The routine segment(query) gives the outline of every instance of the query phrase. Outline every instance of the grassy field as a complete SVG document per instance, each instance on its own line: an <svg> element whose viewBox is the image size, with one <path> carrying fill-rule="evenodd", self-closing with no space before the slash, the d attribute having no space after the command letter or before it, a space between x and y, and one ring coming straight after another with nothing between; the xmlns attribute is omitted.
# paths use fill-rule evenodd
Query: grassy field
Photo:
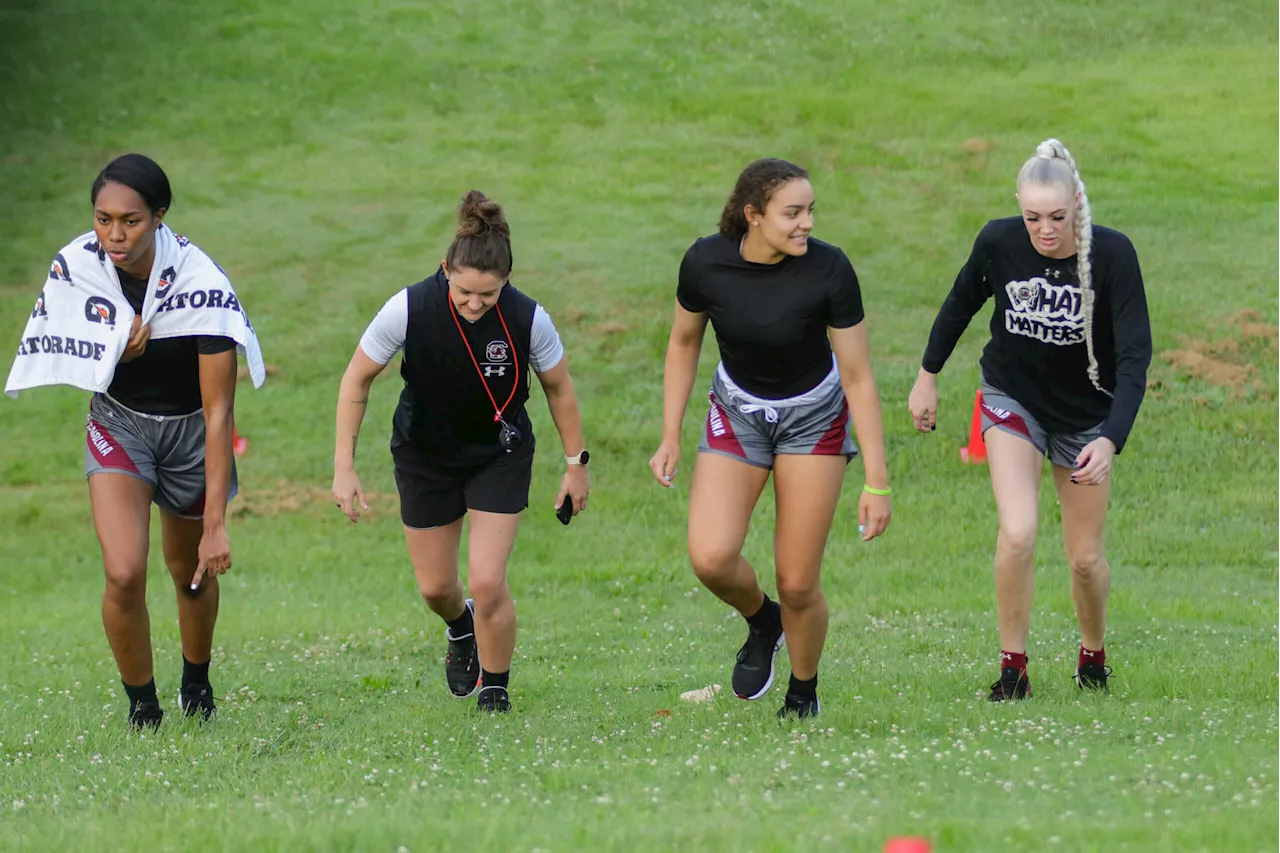
<svg viewBox="0 0 1280 853"><path fill-rule="evenodd" d="M123 693L98 617L103 577L81 469L86 394L45 388L0 406L0 849L405 850L878 850L890 835L927 834L935 849L1270 851L1277 849L1277 46L1275 4L1142 3L705 2L575 0L478 4L224 0L173 7L127 0L18 0L0 9L0 333L16 342L55 250L91 225L87 189L112 155L141 149L166 167L175 189L169 223L211 253L235 279L274 372L261 391L242 383L236 418L249 443L231 529L237 569L225 579L213 674L222 713L205 729L171 716L155 737L125 734ZM896 514L886 537L866 545L855 537L860 465L853 465L824 568L832 616L817 723L779 726L772 716L780 699L683 704L681 691L727 681L743 625L695 582L684 551L687 475L673 492L653 485L645 463L659 440L661 367L680 256L692 239L711 232L736 172L757 156L785 156L810 168L819 204L818 235L845 248L861 277L885 417ZM983 222L1013 213L1013 175L1044 137L1061 137L1077 156L1099 222L1130 234L1142 261L1156 340L1149 395L1115 477L1108 543L1115 578L1107 647L1117 675L1111 697L1081 696L1070 681L1077 639L1051 486L1045 484L1031 653L1035 700L1003 708L985 702L997 652L991 567L996 522L985 468L960 465L986 320L974 323L943 375L941 427L929 438L912 434L904 405L934 313ZM400 532L387 440L398 378L375 383L359 464L374 512L355 527L329 501L336 382L364 326L389 293L432 272L449 241L457 198L473 186L505 203L514 228L517 285L547 305L568 347L593 453L592 509L566 529L551 517L561 458L541 396L530 402L541 443L532 500L510 569L521 620L510 717L493 721L446 695L441 628L417 597ZM155 526L150 595L159 689L172 713L181 662L172 596ZM758 567L770 565L772 500L765 496L746 549ZM686 472L705 404L698 389L686 423ZM716 363L710 341L701 363L703 381Z"/></svg>

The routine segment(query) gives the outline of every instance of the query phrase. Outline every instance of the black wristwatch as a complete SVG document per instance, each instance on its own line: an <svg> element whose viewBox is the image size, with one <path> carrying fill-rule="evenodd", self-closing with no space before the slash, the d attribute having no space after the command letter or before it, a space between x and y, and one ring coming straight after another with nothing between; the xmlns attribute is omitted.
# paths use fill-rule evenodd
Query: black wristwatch
<svg viewBox="0 0 1280 853"><path fill-rule="evenodd" d="M580 465L583 466L587 465L589 460L589 455L588 451L584 450L577 456L565 456L566 464L570 466Z"/></svg>

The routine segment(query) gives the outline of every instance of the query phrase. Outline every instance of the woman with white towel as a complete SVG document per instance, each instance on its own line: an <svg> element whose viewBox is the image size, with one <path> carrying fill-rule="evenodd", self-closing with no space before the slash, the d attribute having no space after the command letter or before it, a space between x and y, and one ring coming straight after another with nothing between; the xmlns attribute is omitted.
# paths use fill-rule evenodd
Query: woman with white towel
<svg viewBox="0 0 1280 853"><path fill-rule="evenodd" d="M149 617L145 597L151 503L160 507L164 558L177 590L177 608L184 664L177 705L188 716L208 719L216 710L208 672L219 601L218 576L233 566L225 519L226 505L237 489L233 449L233 405L237 376L237 345L249 345L255 384L261 384L261 363L252 329L224 273L202 251L161 224L171 204L170 184L161 166L141 154L126 154L112 161L95 179L91 192L94 228L58 253L25 335L6 391L41 384L69 384L96 391L89 404L85 460L92 514L103 557L106 581L102 605L103 622L129 701L129 723L136 728L160 726L163 714L155 686ZM83 366L94 374L75 374Z"/></svg>

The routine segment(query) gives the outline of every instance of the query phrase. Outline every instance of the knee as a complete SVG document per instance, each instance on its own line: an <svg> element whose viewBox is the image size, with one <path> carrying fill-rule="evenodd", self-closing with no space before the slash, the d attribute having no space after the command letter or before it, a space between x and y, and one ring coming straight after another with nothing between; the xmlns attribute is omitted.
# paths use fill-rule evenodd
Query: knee
<svg viewBox="0 0 1280 853"><path fill-rule="evenodd" d="M456 577L448 578L426 578L419 576L417 581L420 592L424 600L429 603L450 598L459 591L459 582Z"/></svg>
<svg viewBox="0 0 1280 853"><path fill-rule="evenodd" d="M1034 555L1037 533L1036 524L1001 524L998 536L998 548L1011 557L1022 559L1031 559Z"/></svg>
<svg viewBox="0 0 1280 853"><path fill-rule="evenodd" d="M818 605L822 599L821 587L816 578L812 580L799 580L786 579L779 577L777 592L781 605L790 610L807 610Z"/></svg>
<svg viewBox="0 0 1280 853"><path fill-rule="evenodd" d="M1097 544L1082 547L1078 546L1071 548L1067 553L1069 567L1073 575L1085 579L1093 579L1105 566L1105 559L1102 548Z"/></svg>
<svg viewBox="0 0 1280 853"><path fill-rule="evenodd" d="M105 563L105 594L114 601L125 603L145 602L146 580L146 568L145 561L118 561L110 560Z"/></svg>
<svg viewBox="0 0 1280 853"><path fill-rule="evenodd" d="M510 598L509 588L507 583L505 570L492 572L476 571L472 569L469 574L468 585L468 591L475 604L476 610L489 611Z"/></svg>
<svg viewBox="0 0 1280 853"><path fill-rule="evenodd" d="M712 546L690 544L690 559L694 573L703 584L712 587L721 585L724 579L731 576L740 558L740 551Z"/></svg>
<svg viewBox="0 0 1280 853"><path fill-rule="evenodd" d="M196 572L198 565L198 559L189 559L185 556L176 556L166 553L165 558L167 568L174 583L177 588L189 590L190 583ZM212 580L212 576L206 576L206 580Z"/></svg>

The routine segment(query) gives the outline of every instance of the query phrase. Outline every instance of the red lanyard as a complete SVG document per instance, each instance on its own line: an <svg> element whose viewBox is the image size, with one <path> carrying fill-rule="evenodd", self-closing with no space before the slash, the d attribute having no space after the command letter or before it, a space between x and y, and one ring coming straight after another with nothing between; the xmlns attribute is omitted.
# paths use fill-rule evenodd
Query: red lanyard
<svg viewBox="0 0 1280 853"><path fill-rule="evenodd" d="M513 398L519 382L519 372L518 357L511 337L500 309L495 303L494 307L504 330L513 361L515 376L511 392L502 408L497 407L496 401L488 387L485 377L471 348L461 325L456 308L450 296L446 294L456 325L488 396L495 410L494 422L501 422L503 413Z"/></svg>

